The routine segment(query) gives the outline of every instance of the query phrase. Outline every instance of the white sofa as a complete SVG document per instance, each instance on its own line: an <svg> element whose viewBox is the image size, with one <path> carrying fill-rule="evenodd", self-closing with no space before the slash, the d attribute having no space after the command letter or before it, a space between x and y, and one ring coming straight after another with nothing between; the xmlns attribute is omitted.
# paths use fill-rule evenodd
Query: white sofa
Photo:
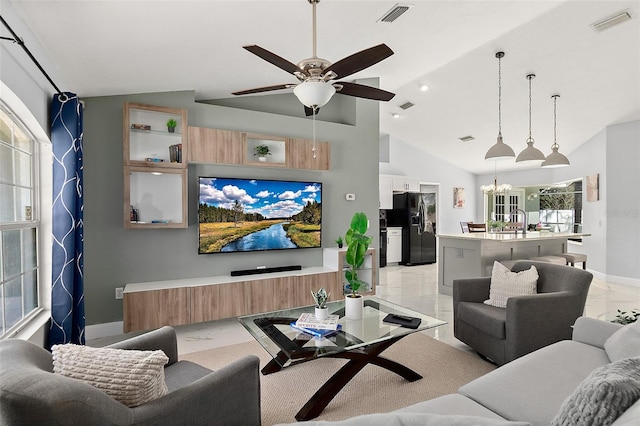
<svg viewBox="0 0 640 426"><path fill-rule="evenodd" d="M569 414L557 419L555 424L596 426L602 424L612 424L616 426L640 426L640 327L640 323L625 326L581 316L576 322L571 340L564 340L545 347L515 360L459 388L458 393L444 396L423 402L389 413L364 415L337 422L307 422L306 425L418 425L549 425L561 411ZM630 407L613 422L588 419L594 400L605 401L607 408ZM620 359L632 362L624 364L624 368L631 368L631 374L625 373L621 383L613 376L602 376L599 371L616 369L622 361L613 362ZM602 387L596 389L593 384L595 375L599 377L599 384L623 386L624 397L618 396L619 388L602 392ZM571 404L562 405L569 397L573 397ZM612 394L616 394L616 398L608 399ZM604 410L597 413L602 415Z"/></svg>

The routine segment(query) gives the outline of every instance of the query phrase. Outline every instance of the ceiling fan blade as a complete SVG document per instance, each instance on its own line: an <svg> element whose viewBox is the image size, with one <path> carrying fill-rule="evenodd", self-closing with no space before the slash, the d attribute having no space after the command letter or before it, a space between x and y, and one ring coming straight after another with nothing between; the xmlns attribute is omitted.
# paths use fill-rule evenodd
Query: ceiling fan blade
<svg viewBox="0 0 640 426"><path fill-rule="evenodd" d="M335 78L343 78L367 68L385 59L395 53L385 44L381 44L356 53L334 63L324 70L324 74L326 74L330 71L332 71L338 76Z"/></svg>
<svg viewBox="0 0 640 426"><path fill-rule="evenodd" d="M257 45L250 45L248 46L243 46L243 48L252 53L289 73L294 74L297 72L304 72L298 66L283 58Z"/></svg>
<svg viewBox="0 0 640 426"><path fill-rule="evenodd" d="M345 95L381 101L390 101L396 94L380 89L355 83L345 82L336 82L338 93ZM342 86L341 90L338 86Z"/></svg>
<svg viewBox="0 0 640 426"><path fill-rule="evenodd" d="M285 89L290 88L295 86L295 84L282 84L278 85L268 86L258 88L250 89L231 93L234 95L243 95L271 91Z"/></svg>

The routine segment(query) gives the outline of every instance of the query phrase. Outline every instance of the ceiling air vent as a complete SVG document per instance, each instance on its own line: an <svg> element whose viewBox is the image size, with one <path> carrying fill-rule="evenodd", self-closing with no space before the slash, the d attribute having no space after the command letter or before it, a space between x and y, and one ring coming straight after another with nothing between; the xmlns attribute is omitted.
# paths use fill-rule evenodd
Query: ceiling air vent
<svg viewBox="0 0 640 426"><path fill-rule="evenodd" d="M461 140L463 142L467 142L471 141L475 139L473 136L467 135L469 136L460 137L459 140Z"/></svg>
<svg viewBox="0 0 640 426"><path fill-rule="evenodd" d="M594 31L599 32L631 19L631 15L626 11L624 11L599 21L592 24L591 23L591 27Z"/></svg>
<svg viewBox="0 0 640 426"><path fill-rule="evenodd" d="M410 102L407 102L399 106L401 109L406 110L416 105Z"/></svg>
<svg viewBox="0 0 640 426"><path fill-rule="evenodd" d="M410 4L396 4L386 13L380 18L379 18L377 22L386 22L390 23L395 21L399 17L414 6Z"/></svg>

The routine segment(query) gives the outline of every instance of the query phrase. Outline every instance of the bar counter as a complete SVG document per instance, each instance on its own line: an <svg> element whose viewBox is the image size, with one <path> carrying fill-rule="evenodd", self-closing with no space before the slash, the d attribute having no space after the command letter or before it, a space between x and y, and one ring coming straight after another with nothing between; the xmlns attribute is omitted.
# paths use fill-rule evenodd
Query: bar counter
<svg viewBox="0 0 640 426"><path fill-rule="evenodd" d="M561 233L530 231L524 234L520 231L516 233L503 231L498 233L486 232L454 234L443 234L437 235L439 248L438 253L438 291L443 294L452 295L452 284L454 279L476 277L490 277L494 260L508 260L527 259L567 252L567 243L569 238L589 236L589 233Z"/></svg>

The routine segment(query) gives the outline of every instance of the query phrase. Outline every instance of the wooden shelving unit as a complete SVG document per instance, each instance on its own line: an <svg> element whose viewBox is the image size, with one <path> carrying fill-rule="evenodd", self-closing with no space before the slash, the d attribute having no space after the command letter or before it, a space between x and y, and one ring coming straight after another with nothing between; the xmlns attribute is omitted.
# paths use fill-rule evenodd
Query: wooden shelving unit
<svg viewBox="0 0 640 426"><path fill-rule="evenodd" d="M188 130L189 156L187 157L189 162L198 163L242 165L264 167L278 167L294 169L321 170L330 170L330 143L321 141L314 142L308 139L253 134L245 132L189 126ZM254 147L262 144L268 145L272 153L265 162L259 161L257 156L254 156Z"/></svg>
<svg viewBox="0 0 640 426"><path fill-rule="evenodd" d="M187 228L187 169L188 147L185 137L187 130L187 110L129 103L124 104L123 135L124 193L123 207L124 223L125 229L180 228ZM169 119L174 119L178 124L173 132L168 131L166 124Z"/></svg>

